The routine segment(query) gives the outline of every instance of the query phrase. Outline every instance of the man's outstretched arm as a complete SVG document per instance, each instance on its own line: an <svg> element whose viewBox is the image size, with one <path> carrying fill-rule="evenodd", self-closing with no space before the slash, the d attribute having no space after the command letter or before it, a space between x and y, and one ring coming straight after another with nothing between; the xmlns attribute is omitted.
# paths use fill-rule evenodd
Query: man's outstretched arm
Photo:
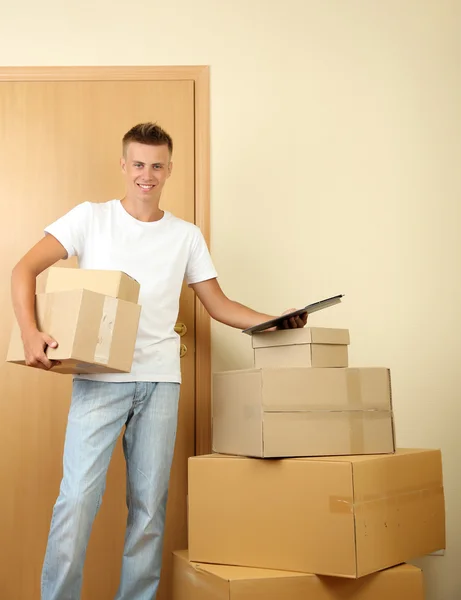
<svg viewBox="0 0 461 600"><path fill-rule="evenodd" d="M254 326L280 316L261 313L230 299L225 295L216 279L212 279L191 285L200 300L211 317L217 321L235 328L244 329ZM282 326L286 329L301 328L305 326L307 321L307 314L289 319L284 321ZM291 309L285 312L291 312L296 309Z"/></svg>

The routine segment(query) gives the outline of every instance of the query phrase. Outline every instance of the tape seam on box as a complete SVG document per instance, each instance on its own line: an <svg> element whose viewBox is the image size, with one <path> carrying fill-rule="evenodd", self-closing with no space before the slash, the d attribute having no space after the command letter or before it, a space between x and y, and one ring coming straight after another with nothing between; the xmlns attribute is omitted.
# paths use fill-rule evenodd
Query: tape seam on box
<svg viewBox="0 0 461 600"><path fill-rule="evenodd" d="M385 502L390 503L399 501L400 503L405 497L408 501L411 496L419 495L429 497L436 496L444 494L444 486L439 482L430 482L419 488L411 487L407 489L403 488L395 491L394 493L385 495L373 494L368 496L362 500L354 502L352 497L348 496L343 497L335 496L331 496L329 500L330 512L335 513L352 514L357 508L372 504Z"/></svg>
<svg viewBox="0 0 461 600"><path fill-rule="evenodd" d="M108 364L110 356L112 342L118 304L118 299L109 296L105 296L102 313L102 314L96 347L94 356L95 362L103 364Z"/></svg>

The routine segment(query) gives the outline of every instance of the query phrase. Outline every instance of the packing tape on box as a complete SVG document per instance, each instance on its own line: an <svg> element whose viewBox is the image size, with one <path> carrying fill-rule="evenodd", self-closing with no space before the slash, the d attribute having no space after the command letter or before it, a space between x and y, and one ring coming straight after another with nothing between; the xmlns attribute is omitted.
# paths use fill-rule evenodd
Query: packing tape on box
<svg viewBox="0 0 461 600"><path fill-rule="evenodd" d="M356 408L356 411L352 410L349 415L349 426L350 454L360 454L364 452L364 426L363 399L360 372L357 370L346 370L346 386L349 406L352 400L352 407Z"/></svg>
<svg viewBox="0 0 461 600"><path fill-rule="evenodd" d="M97 343L94 358L96 362L103 364L107 364L109 361L114 329L118 304L118 299L110 296L106 296L104 301Z"/></svg>
<svg viewBox="0 0 461 600"><path fill-rule="evenodd" d="M350 411L349 416L349 434L350 452L352 455L359 454L363 454L365 451L365 433L364 435L365 419L366 416L363 410L359 410L355 411Z"/></svg>
<svg viewBox="0 0 461 600"><path fill-rule="evenodd" d="M337 514L353 514L356 508L366 505L371 509L375 504L382 503L393 504L401 506L408 503L413 502L416 495L428 498L444 495L444 486L439 482L428 482L421 488L413 486L396 490L391 494L385 495L368 495L362 500L356 501L350 496L338 497L340 496L331 496L329 500L329 506L330 512Z"/></svg>

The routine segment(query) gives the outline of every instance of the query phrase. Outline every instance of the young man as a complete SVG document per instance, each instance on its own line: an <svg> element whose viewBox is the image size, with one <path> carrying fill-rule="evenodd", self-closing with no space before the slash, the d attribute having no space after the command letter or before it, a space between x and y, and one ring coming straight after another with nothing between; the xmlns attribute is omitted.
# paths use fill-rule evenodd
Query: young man
<svg viewBox="0 0 461 600"><path fill-rule="evenodd" d="M180 382L179 339L174 329L178 313L181 288L184 278L194 290L211 317L230 326L243 329L267 320L273 316L259 313L227 298L222 291L205 241L198 227L158 208L162 190L172 171L172 141L169 135L154 123L136 125L124 136L121 166L126 183L126 194L123 199L99 203L83 202L46 228L44 237L16 265L12 274L12 295L14 308L22 333L27 364L42 369L54 367L44 352L47 346L56 347L59 342L37 328L34 313L36 276L61 259L77 255L80 268L122 270L139 281L142 309L132 369L129 374L80 375L75 377L64 446L64 470L59 496L54 507L42 575L42 600L77 600L80 596L84 560L91 529L103 495L107 469L116 440L124 426L124 449L127 466L127 489L128 517L120 584L116 600L154 600L160 575L167 491L175 441ZM284 322L287 328L303 327L308 316Z"/></svg>

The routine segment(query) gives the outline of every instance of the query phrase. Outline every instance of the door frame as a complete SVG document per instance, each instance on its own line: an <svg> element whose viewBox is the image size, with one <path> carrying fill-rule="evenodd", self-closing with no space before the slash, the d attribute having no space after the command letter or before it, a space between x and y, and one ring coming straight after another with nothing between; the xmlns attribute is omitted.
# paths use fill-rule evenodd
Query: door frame
<svg viewBox="0 0 461 600"><path fill-rule="evenodd" d="M54 67L0 67L0 82L53 81L158 81L162 80L189 81L194 82L194 99L195 169L195 187L194 222L201 230L208 245L210 244L210 109L209 66L100 66L74 67L68 66ZM195 297L195 451L197 455L211 452L211 334L210 317L200 302Z"/></svg>

